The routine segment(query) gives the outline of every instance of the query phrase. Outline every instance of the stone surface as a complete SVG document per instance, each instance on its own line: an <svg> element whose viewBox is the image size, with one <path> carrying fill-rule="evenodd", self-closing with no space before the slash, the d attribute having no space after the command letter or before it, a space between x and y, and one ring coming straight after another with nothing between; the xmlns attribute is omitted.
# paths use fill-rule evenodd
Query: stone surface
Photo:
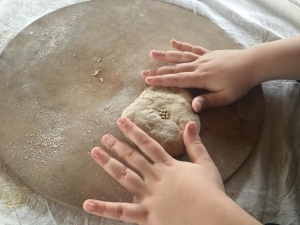
<svg viewBox="0 0 300 225"><path fill-rule="evenodd" d="M162 65L148 58L149 51L153 49L170 50L168 43L173 38L202 46L211 50L217 49L240 48L216 26L208 21L189 12L175 7L156 2L138 0L132 1L120 0L114 1L104 0L83 3L60 9L41 18L30 25L16 36L0 55L0 138L0 156L19 177L37 191L57 201L71 206L80 207L85 199L92 198L113 201L131 201L132 197L129 193L103 171L91 158L89 154L92 147L100 145L101 136L106 133L112 133L122 140L127 141L116 127L115 122L125 107L147 87L139 76L141 69L154 68ZM259 134L263 118L264 102L261 87L257 87L244 98L231 106L209 110L200 114L202 125L201 135L203 141L220 170L223 179L228 178L244 161L253 147Z"/></svg>

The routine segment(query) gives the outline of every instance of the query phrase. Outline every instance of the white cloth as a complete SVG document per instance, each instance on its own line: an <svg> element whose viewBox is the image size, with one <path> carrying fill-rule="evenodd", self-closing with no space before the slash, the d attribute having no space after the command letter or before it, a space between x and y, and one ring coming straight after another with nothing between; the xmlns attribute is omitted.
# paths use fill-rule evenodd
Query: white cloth
<svg viewBox="0 0 300 225"><path fill-rule="evenodd" d="M300 128L300 84L293 81L273 81L263 84L263 88L266 102L265 118L259 140L250 156L237 172L225 183L226 191L230 197L248 212L263 223L270 222L276 222L283 225L300 224L300 140L299 136ZM219 0L166 0L161 1L187 9L210 20L219 26L242 46L247 47L260 43L293 36L300 35L300 0L229 0L225 1ZM32 224L41 225L76 224L124 224L119 222L87 215L83 212L65 207L51 201L28 188L0 161L0 224L11 225L19 224L26 225ZM14 36L33 21L50 12L61 7L80 2L85 0L0 0L0 53Z"/></svg>

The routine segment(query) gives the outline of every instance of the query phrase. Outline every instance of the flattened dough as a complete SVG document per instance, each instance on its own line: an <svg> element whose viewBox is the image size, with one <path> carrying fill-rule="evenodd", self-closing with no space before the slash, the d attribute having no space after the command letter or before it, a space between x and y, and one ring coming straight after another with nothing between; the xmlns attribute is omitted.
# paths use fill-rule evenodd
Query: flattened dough
<svg viewBox="0 0 300 225"><path fill-rule="evenodd" d="M193 121L197 123L198 133L200 132L200 121L199 116L195 114L191 106L192 98L191 94L186 90L178 88L150 87L143 91L139 97L123 111L122 116L127 118L132 121L155 140L164 147L165 150L171 155L175 157L185 153L186 152L183 140L183 132L185 127L188 122ZM164 110L169 115L167 119L159 113Z"/></svg>

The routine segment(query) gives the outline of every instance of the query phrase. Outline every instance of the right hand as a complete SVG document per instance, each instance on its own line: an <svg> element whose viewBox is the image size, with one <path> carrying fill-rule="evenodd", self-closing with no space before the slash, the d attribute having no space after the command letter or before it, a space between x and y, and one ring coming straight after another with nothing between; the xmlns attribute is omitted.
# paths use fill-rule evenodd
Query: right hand
<svg viewBox="0 0 300 225"><path fill-rule="evenodd" d="M153 86L177 87L184 88L200 88L208 90L209 93L198 96L193 99L192 104L194 111L198 112L208 108L227 105L241 98L252 88L258 84L255 80L254 71L255 73L255 61L253 55L245 49L241 50L224 50L210 51L199 46L194 46L190 44L179 42L175 40L170 41L171 46L180 51L169 51L165 52L152 50L149 55L154 59L165 62L174 63L174 65L161 67L154 70L143 70L141 74L147 84Z"/></svg>

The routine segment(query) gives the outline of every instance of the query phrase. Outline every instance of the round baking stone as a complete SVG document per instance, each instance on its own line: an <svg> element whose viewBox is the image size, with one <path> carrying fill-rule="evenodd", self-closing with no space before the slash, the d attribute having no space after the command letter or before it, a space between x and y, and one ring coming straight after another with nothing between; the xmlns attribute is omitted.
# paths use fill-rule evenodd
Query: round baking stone
<svg viewBox="0 0 300 225"><path fill-rule="evenodd" d="M151 49L170 50L169 42L172 38L199 45L211 50L222 49L239 49L238 45L225 34L220 28L203 18L183 9L157 2L138 0L131 1L123 0L102 0L82 3L63 8L40 18L20 32L9 44L1 54L0 63L0 156L14 172L30 186L41 193L61 203L81 208L84 200L90 198L112 201L131 201L133 196L108 175L91 159L90 150L95 146L101 145L101 136L109 132L122 140L126 140L115 124L124 109L147 87L139 74L141 70L159 67L163 64L150 59L149 54ZM201 133L202 139L221 173L224 180L234 173L250 153L259 135L263 119L264 101L261 87L256 87L245 98L227 107L208 110L200 114L202 126Z"/></svg>

